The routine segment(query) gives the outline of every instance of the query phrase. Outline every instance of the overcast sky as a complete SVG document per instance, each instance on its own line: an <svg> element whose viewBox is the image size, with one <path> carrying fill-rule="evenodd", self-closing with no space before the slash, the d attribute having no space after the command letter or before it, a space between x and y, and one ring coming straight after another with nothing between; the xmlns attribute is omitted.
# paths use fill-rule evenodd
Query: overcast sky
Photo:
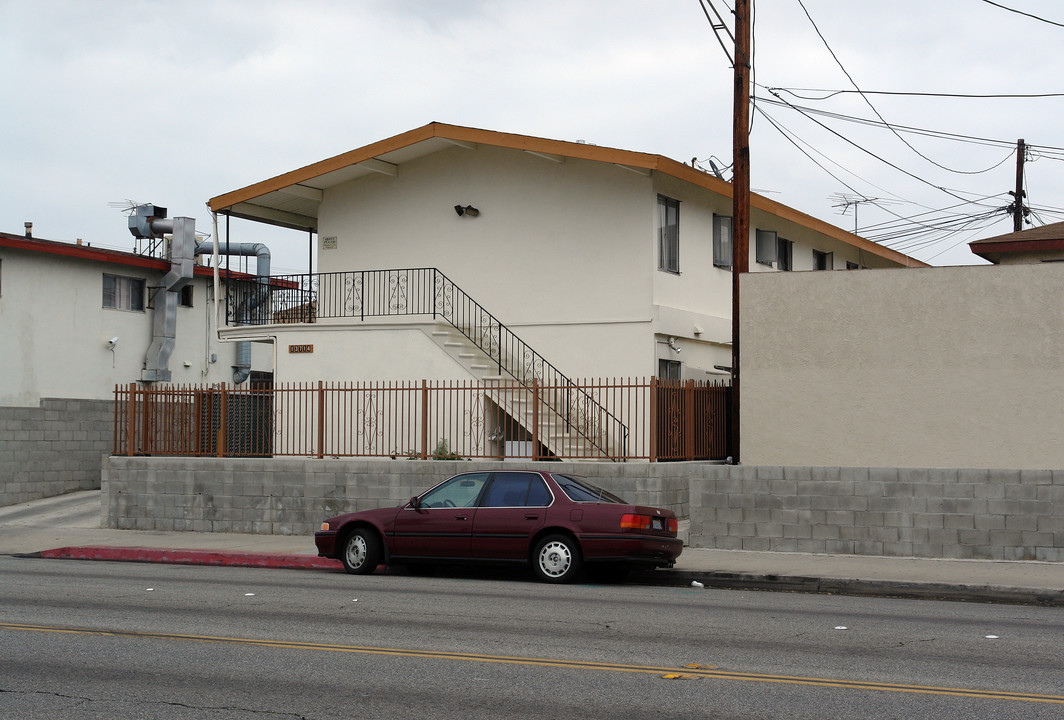
<svg viewBox="0 0 1064 720"><path fill-rule="evenodd" d="M208 198L434 121L656 153L684 161L731 163L732 70L697 0L348 0L252 1L0 0L0 132L3 191L0 195L0 231L18 233L32 220L36 237L132 250L124 216L108 203L129 199L166 206L172 216L195 216L199 230L209 231ZM883 119L894 125L932 130L937 136L899 132L912 149L887 129L814 115L829 131L795 109L760 104L833 178L755 111L751 138L753 187L771 198L853 231L854 205L840 215L840 194L857 198L858 231L873 236L886 230L874 226L922 213L924 225L943 225L945 217L927 212L953 206L951 213L974 218L965 232L891 238L897 248L934 264L975 264L966 242L1011 231L1011 219L1001 212L1015 183L1015 141L1021 137L1034 146L1026 164L1029 202L1038 209L1036 224L1064 220L1064 181L1064 98L973 99L866 95ZM834 59L797 0L755 0L756 94L772 99L767 87L935 93L1030 94L1064 92L1064 28L1007 11L982 0L802 0L839 62ZM274 252L274 272L307 270L307 236L244 224L235 240L264 240ZM826 93L782 93L787 102L817 110L875 120L873 109L856 92L818 100ZM1000 0L999 4L1064 24L1064 4L1057 0ZM940 133L998 141L986 143L941 139Z"/></svg>

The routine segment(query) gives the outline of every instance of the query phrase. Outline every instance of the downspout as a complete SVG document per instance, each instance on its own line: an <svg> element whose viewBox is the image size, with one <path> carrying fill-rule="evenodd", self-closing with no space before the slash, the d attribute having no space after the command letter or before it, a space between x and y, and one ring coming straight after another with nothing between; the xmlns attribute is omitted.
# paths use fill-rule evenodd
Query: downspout
<svg viewBox="0 0 1064 720"><path fill-rule="evenodd" d="M263 286L252 298L245 301L236 310L236 324L248 324L253 311L267 300L271 260L271 253L263 243L228 243L225 252L219 249L217 239L217 215L214 219L215 235L211 245L198 244L195 249L195 255L212 254L214 259L215 277L215 304L219 303L218 282L218 255L256 256L256 272L259 284ZM236 348L236 361L234 365L233 380L234 384L240 384L246 381L251 371L251 341L238 341ZM221 319L218 315L218 328L222 327Z"/></svg>

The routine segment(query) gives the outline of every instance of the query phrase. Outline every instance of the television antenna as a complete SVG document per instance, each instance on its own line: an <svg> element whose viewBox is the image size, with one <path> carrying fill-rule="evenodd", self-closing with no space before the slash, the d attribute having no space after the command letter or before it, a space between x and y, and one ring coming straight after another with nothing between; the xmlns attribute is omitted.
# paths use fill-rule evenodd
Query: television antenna
<svg viewBox="0 0 1064 720"><path fill-rule="evenodd" d="M828 198L834 202L833 207L837 208L841 208L838 214L845 216L851 206L853 207L854 227L854 234L858 233L858 208L861 203L869 203L874 205L899 204L899 201L879 198L847 193L835 193Z"/></svg>

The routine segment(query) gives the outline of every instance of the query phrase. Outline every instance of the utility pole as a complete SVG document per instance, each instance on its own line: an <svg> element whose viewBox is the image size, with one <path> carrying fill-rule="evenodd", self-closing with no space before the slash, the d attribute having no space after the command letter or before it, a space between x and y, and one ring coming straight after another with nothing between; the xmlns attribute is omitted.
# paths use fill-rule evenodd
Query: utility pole
<svg viewBox="0 0 1064 720"><path fill-rule="evenodd" d="M750 156L749 141L750 95L749 78L751 69L750 58L750 0L735 0L734 102L733 107L733 177L732 181L733 203L732 236L732 402L730 422L732 437L732 461L738 465L740 458L740 276L749 270L750 198Z"/></svg>
<svg viewBox="0 0 1064 720"><path fill-rule="evenodd" d="M1024 166L1026 151L1025 140L1020 138L1017 142L1016 177L1016 182L1015 191L1011 193L1014 197L1014 202L1010 209L1013 215L1013 222L1014 232L1020 232L1023 228L1023 219L1026 213L1027 209L1024 204L1025 193L1023 189Z"/></svg>

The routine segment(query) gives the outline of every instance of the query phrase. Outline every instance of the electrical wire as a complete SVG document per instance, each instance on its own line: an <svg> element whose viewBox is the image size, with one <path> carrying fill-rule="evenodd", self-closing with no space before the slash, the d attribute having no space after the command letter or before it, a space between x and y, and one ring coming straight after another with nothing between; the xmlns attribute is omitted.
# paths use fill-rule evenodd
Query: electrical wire
<svg viewBox="0 0 1064 720"><path fill-rule="evenodd" d="M977 174L984 171L967 171L954 169L937 162L918 150L895 130L891 124L887 122L861 89L853 78L843 65L821 32L805 6L803 0L796 0L831 56L858 93L873 112L883 123L902 143L922 158L941 169L958 174Z"/></svg>
<svg viewBox="0 0 1064 720"><path fill-rule="evenodd" d="M865 95L899 96L908 97L932 97L958 99L1030 99L1064 97L1064 93L1008 93L986 94L896 91L850 90L845 89L835 90L808 88L781 88L777 87L773 90L786 93L803 100L818 101L826 100L839 95L859 93ZM825 93L820 96L801 95L804 93Z"/></svg>
<svg viewBox="0 0 1064 720"><path fill-rule="evenodd" d="M1049 20L1043 17L1015 9L990 0L983 0L983 2L1007 11L1021 15L1052 25L1059 27L1064 27L1064 24Z"/></svg>

